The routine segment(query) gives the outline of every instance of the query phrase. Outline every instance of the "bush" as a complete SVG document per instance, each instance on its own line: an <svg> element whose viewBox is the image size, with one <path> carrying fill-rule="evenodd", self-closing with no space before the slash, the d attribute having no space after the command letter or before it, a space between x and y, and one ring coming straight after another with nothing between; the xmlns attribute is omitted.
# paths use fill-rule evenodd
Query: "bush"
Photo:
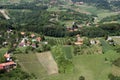
<svg viewBox="0 0 120 80"><path fill-rule="evenodd" d="M80 76L79 79L80 80L85 80L85 77L84 76Z"/></svg>
<svg viewBox="0 0 120 80"><path fill-rule="evenodd" d="M110 80L120 80L120 77L118 76L114 76L113 74L109 74L108 77Z"/></svg>
<svg viewBox="0 0 120 80"><path fill-rule="evenodd" d="M58 45L59 46L55 46L52 48L52 52L53 56L57 63L59 68L59 72L62 73L69 73L73 71L73 64L70 58L69 60L63 51L62 48L62 46Z"/></svg>
<svg viewBox="0 0 120 80"><path fill-rule="evenodd" d="M114 61L113 62L114 65L120 67L120 58L119 58Z"/></svg>

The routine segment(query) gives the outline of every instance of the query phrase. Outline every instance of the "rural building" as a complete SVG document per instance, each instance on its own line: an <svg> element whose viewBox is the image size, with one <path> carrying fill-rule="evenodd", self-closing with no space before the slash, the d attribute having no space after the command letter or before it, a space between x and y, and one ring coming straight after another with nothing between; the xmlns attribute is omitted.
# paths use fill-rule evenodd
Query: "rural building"
<svg viewBox="0 0 120 80"><path fill-rule="evenodd" d="M74 44L77 45L82 45L83 44L83 40L80 36L79 33L77 36L76 34L77 40Z"/></svg>

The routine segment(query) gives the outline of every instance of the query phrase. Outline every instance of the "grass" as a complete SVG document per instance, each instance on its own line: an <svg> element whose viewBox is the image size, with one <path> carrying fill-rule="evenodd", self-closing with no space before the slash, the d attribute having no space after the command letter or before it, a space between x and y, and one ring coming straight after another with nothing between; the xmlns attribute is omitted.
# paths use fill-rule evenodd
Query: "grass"
<svg viewBox="0 0 120 80"><path fill-rule="evenodd" d="M113 60L117 58L119 55L120 57L120 55L114 52L115 53L111 52L108 52L108 53L100 55L99 54L85 55L81 55L73 57L74 68L74 72L69 74L60 74L52 76L50 76L48 80L78 80L81 75L85 77L85 80L109 80L107 76L108 76L108 74L112 72L112 66L110 61L111 61L112 58ZM106 56L108 58L108 62L106 64L105 60Z"/></svg>
<svg viewBox="0 0 120 80"><path fill-rule="evenodd" d="M73 55L71 54L73 54L73 50L72 46L66 46L68 45L64 46L63 46L62 50L64 50L62 51L66 53L65 54L68 59L72 59Z"/></svg>
<svg viewBox="0 0 120 80"><path fill-rule="evenodd" d="M4 54L7 52L7 48L1 48L0 51L0 62L3 61L4 58Z"/></svg>
<svg viewBox="0 0 120 80"><path fill-rule="evenodd" d="M112 12L108 11L109 12L104 12L98 13L99 19L100 20L104 18L110 16L116 15L120 14L116 12Z"/></svg>
<svg viewBox="0 0 120 80"><path fill-rule="evenodd" d="M113 48L104 40L102 38L100 41L102 45L103 52L105 53Z"/></svg>
<svg viewBox="0 0 120 80"><path fill-rule="evenodd" d="M18 62L21 66L23 70L29 73L33 73L34 74L40 79L44 80L45 79L47 74L45 70L38 60L36 56L37 55L30 53L32 54L16 54L15 56L17 57L18 61Z"/></svg>
<svg viewBox="0 0 120 80"><path fill-rule="evenodd" d="M68 27L72 27L72 25L74 20L68 20L70 21L65 21L66 26Z"/></svg>
<svg viewBox="0 0 120 80"><path fill-rule="evenodd" d="M112 53L107 53L102 55L98 55L92 54L94 55L84 55L75 57L74 60L76 71L79 73L78 78L81 74L82 75L86 77L86 80L108 80L107 76L108 76L109 73L111 73L112 65L111 67L111 62L109 61L116 59L118 56L119 55L114 53L110 52ZM109 62L108 60L108 63L105 63L105 58L108 58Z"/></svg>

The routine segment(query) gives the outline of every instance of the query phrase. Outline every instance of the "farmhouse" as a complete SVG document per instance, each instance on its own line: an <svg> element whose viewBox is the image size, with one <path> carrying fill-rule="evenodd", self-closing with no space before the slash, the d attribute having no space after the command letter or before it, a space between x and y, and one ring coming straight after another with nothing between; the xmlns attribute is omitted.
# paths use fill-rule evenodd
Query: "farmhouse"
<svg viewBox="0 0 120 80"><path fill-rule="evenodd" d="M22 32L19 34L24 35L25 35L25 32Z"/></svg>
<svg viewBox="0 0 120 80"><path fill-rule="evenodd" d="M83 40L80 36L79 33L77 36L76 34L77 40L74 44L77 45L82 45L83 44Z"/></svg>
<svg viewBox="0 0 120 80"><path fill-rule="evenodd" d="M75 4L79 5L83 5L85 3L83 2L76 2Z"/></svg>
<svg viewBox="0 0 120 80"><path fill-rule="evenodd" d="M34 38L35 36L35 34L31 34L31 38Z"/></svg>

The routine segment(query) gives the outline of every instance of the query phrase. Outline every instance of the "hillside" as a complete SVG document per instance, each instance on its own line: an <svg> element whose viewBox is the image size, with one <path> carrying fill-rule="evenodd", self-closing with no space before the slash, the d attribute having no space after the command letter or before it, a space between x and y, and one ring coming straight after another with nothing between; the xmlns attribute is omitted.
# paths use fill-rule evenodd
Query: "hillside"
<svg viewBox="0 0 120 80"><path fill-rule="evenodd" d="M120 20L119 1L111 0L0 0L0 80L116 80L120 80L120 24Z"/></svg>

